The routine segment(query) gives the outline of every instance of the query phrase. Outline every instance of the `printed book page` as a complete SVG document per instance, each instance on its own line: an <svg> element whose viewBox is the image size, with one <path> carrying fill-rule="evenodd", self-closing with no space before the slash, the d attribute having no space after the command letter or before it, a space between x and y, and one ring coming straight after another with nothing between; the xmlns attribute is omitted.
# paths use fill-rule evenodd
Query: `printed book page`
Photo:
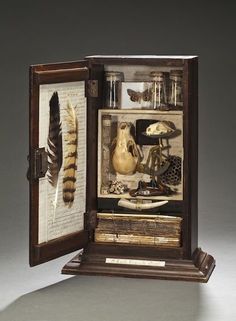
<svg viewBox="0 0 236 321"><path fill-rule="evenodd" d="M39 102L39 147L44 147L46 151L50 151L50 144L48 141L50 127L52 134L54 129L52 123L52 110L50 114L50 104L53 94L58 97L59 112L59 121L61 133L61 163L59 171L54 170L50 172L50 167L44 178L39 178L39 229L38 240L39 244L45 242L79 231L84 229L83 219L86 208L86 114L85 81L72 82L55 84L46 84L40 86ZM50 181L50 174L56 176L54 187ZM67 202L68 195L73 197L72 202ZM53 163L49 156L48 161ZM75 135L75 123L77 131ZM55 137L58 134L55 129ZM66 193L68 186L70 191ZM53 117L54 121L58 119Z"/></svg>

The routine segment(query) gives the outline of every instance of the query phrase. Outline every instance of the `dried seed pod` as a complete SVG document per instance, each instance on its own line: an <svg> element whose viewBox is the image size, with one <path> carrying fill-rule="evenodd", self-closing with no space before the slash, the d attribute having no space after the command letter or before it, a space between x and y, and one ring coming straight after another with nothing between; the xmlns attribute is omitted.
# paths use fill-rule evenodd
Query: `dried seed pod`
<svg viewBox="0 0 236 321"><path fill-rule="evenodd" d="M177 156L169 156L167 159L168 162L170 162L170 165L166 172L160 176L162 184L176 185L179 185L181 182L181 164L182 162L181 157Z"/></svg>

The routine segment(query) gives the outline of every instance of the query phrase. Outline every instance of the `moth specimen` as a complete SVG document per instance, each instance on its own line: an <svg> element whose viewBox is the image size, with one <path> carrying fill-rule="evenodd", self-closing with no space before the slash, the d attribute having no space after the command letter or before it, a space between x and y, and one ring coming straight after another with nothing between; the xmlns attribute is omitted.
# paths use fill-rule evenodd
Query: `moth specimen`
<svg viewBox="0 0 236 321"><path fill-rule="evenodd" d="M138 102L139 104L143 101L146 102L151 101L152 97L152 93L150 89L146 89L145 91L141 92L130 89L127 89L127 92L130 97L130 100L134 102Z"/></svg>

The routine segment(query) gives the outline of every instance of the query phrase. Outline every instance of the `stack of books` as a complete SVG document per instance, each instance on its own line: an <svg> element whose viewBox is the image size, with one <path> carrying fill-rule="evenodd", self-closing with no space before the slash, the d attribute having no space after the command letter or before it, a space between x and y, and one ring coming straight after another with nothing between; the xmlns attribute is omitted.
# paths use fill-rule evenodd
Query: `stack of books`
<svg viewBox="0 0 236 321"><path fill-rule="evenodd" d="M130 214L98 213L97 216L98 220L98 224L95 230L95 242L122 243L138 245L146 245L162 247L181 247L181 226L182 218L174 216L153 215L145 214Z"/></svg>

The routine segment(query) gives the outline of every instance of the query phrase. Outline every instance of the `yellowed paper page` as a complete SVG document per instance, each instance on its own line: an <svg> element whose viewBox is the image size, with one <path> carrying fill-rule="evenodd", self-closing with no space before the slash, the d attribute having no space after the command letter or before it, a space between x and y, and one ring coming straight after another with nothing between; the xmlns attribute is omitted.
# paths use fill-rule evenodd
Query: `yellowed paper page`
<svg viewBox="0 0 236 321"><path fill-rule="evenodd" d="M43 147L47 150L48 146L49 116L49 102L54 92L58 93L60 108L60 117L62 132L62 139L63 161L59 174L58 183L58 190L50 184L47 175L39 180L39 229L38 242L40 243L49 241L78 231L83 230L83 217L86 205L86 114L85 81L79 81L77 82L72 82L56 84L46 84L40 86L39 105L39 147ZM71 207L66 206L63 200L63 176L64 172L63 167L65 154L67 146L65 141L68 130L67 122L67 114L66 110L68 102L74 108L78 123L77 157L76 162L77 169L75 175L76 180L75 185L74 201Z"/></svg>

